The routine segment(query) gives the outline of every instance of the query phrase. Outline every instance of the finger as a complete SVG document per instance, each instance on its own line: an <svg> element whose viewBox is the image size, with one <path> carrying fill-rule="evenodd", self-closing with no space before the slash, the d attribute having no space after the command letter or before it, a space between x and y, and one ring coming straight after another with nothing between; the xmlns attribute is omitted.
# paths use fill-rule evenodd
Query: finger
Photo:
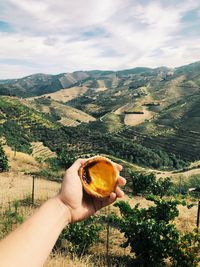
<svg viewBox="0 0 200 267"><path fill-rule="evenodd" d="M115 163L116 166L119 171L121 171L123 168L123 166L119 164Z"/></svg>
<svg viewBox="0 0 200 267"><path fill-rule="evenodd" d="M117 181L117 185L122 186L124 186L126 183L126 179L120 176L119 176Z"/></svg>
<svg viewBox="0 0 200 267"><path fill-rule="evenodd" d="M81 165L85 163L88 159L87 159L80 158L76 160L71 167L76 167L77 168L81 167Z"/></svg>
<svg viewBox="0 0 200 267"><path fill-rule="evenodd" d="M117 186L115 191L116 195L118 198L122 198L124 196L124 192L120 189L121 188Z"/></svg>
<svg viewBox="0 0 200 267"><path fill-rule="evenodd" d="M115 192L112 192L109 197L110 198L105 199L102 203L102 207L105 207L115 202L117 198L117 196Z"/></svg>

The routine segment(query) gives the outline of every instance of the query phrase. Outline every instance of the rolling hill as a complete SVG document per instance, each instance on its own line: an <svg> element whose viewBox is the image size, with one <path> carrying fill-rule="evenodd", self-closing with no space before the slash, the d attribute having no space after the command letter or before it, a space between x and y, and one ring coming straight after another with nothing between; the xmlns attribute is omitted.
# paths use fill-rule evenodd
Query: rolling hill
<svg viewBox="0 0 200 267"><path fill-rule="evenodd" d="M95 121L95 118L82 111L72 107L65 105L61 102L53 100L52 97L46 97L42 96L44 97L40 97L29 99L25 99L21 100L22 103L27 106L43 113L49 114L55 121L59 122L64 125L69 126L76 126L83 122L87 123L87 122L91 121Z"/></svg>
<svg viewBox="0 0 200 267"><path fill-rule="evenodd" d="M22 134L24 140L27 135L30 142L35 141L44 142L52 150L59 150L62 146L67 147L68 151L74 151L79 154L90 153L105 153L115 155L137 163L137 156L142 165L149 164L153 167L169 166L179 168L182 160L189 162L200 159L200 125L200 61L189 65L173 69L162 67L154 69L148 68L137 68L120 71L80 71L72 73L53 75L38 74L16 80L0 81L0 95L14 95L18 97L2 96L0 100L1 104L0 109L1 133L5 135L5 128L14 131L23 132L25 128L30 129L30 133ZM160 158L166 157L165 161L161 163ZM144 161L148 153L148 164ZM34 124L30 116L36 118ZM15 129L11 122L17 124ZM17 113L13 112L17 105ZM139 155L138 150L144 151ZM153 160L149 163L151 155ZM19 109L22 114L18 115ZM18 122L18 118L23 121ZM156 163L156 154L158 158Z"/></svg>

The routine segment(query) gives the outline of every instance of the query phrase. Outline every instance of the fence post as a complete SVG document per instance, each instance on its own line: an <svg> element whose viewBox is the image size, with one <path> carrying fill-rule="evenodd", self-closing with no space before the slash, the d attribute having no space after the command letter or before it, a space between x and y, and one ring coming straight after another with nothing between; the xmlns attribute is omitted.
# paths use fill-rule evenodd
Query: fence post
<svg viewBox="0 0 200 267"><path fill-rule="evenodd" d="M35 191L35 175L32 175L32 205L34 205L34 199L35 195L34 197Z"/></svg>
<svg viewBox="0 0 200 267"><path fill-rule="evenodd" d="M197 223L196 221L197 230L197 232L199 228L200 216L200 199L198 202L197 218Z"/></svg>

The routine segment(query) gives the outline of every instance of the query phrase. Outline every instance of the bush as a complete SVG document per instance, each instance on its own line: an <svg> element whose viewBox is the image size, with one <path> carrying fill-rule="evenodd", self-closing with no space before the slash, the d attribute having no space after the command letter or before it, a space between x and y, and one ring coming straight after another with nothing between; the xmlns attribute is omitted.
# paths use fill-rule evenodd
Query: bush
<svg viewBox="0 0 200 267"><path fill-rule="evenodd" d="M179 183L175 184L174 185L174 189L175 193L180 193L185 195L189 192L189 188L195 188L198 190L196 191L189 193L195 197L199 197L200 195L200 175L196 174L198 175L193 175L189 177L190 178L186 180L185 181L183 176L180 176Z"/></svg>
<svg viewBox="0 0 200 267"><path fill-rule="evenodd" d="M47 159L47 161L49 164L52 171L58 171L62 168L66 169L70 167L74 162L76 158L74 153L66 151L65 149L62 149L57 152L57 157L55 157Z"/></svg>
<svg viewBox="0 0 200 267"><path fill-rule="evenodd" d="M8 161L7 156L6 156L2 146L0 143L0 172L7 171L8 169Z"/></svg>
<svg viewBox="0 0 200 267"><path fill-rule="evenodd" d="M65 169L70 167L74 162L76 158L74 154L74 153L66 151L67 150L63 149L61 151L57 153L59 155L57 156L58 164L59 166L65 168Z"/></svg>
<svg viewBox="0 0 200 267"><path fill-rule="evenodd" d="M18 201L14 201L1 215L0 221L1 229L2 238L3 237L13 230L13 228L14 226L22 223L24 219L22 215L19 212L19 208L20 202Z"/></svg>
<svg viewBox="0 0 200 267"><path fill-rule="evenodd" d="M134 172L130 172L131 177L132 181L132 190L134 195L141 194L150 194L152 190L152 186L155 185L156 181L156 178L154 174L153 173L147 174L140 173Z"/></svg>
<svg viewBox="0 0 200 267"><path fill-rule="evenodd" d="M66 249L63 245L63 240L67 240L67 248L71 253L75 253L79 255L82 255L87 253L90 247L98 241L99 241L99 235L101 228L95 221L95 217L90 217L90 218L81 222L79 222L75 224L70 224L68 227L64 229L56 243L54 249L63 251Z"/></svg>
<svg viewBox="0 0 200 267"><path fill-rule="evenodd" d="M159 178L157 181L154 173L146 174L135 172L131 171L130 174L132 181L132 190L134 195L141 194L143 195L152 194L160 196L161 198L165 195L168 195L172 193L173 191L173 183L172 183L170 178L169 177L165 178Z"/></svg>
<svg viewBox="0 0 200 267"><path fill-rule="evenodd" d="M200 235L198 234L199 233L195 231L192 233L188 233L182 236L181 237L177 247L177 250L175 251L173 259L172 258L173 263L173 267L177 267L181 266L182 267L186 267L191 266L191 267L195 266L199 266L198 264L200 261L199 250L200 252Z"/></svg>
<svg viewBox="0 0 200 267"><path fill-rule="evenodd" d="M165 260L170 259L174 266L194 267L197 266L199 260L197 259L199 244L199 235L197 234L191 233L187 235L182 235L177 229L175 225L172 221L177 217L179 213L176 206L182 202L174 200L166 200L153 197L149 198L154 202L155 205L147 209L139 208L139 203L132 209L128 203L122 201L115 204L115 206L119 207L122 217L118 217L114 219L116 224L127 239L123 245L123 247L127 247L130 245L132 252L136 255L133 258L133 262L134 266L139 266L158 267L165 266Z"/></svg>

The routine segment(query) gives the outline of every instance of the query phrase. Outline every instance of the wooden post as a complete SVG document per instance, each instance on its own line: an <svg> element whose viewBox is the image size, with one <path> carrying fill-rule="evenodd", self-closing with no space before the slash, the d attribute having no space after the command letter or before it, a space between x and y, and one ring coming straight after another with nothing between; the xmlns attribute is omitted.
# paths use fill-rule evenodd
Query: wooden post
<svg viewBox="0 0 200 267"><path fill-rule="evenodd" d="M196 221L197 230L197 232L199 228L200 216L200 199L198 202L197 218L197 223Z"/></svg>
<svg viewBox="0 0 200 267"><path fill-rule="evenodd" d="M35 175L32 175L32 205L34 205L34 201L35 187Z"/></svg>

